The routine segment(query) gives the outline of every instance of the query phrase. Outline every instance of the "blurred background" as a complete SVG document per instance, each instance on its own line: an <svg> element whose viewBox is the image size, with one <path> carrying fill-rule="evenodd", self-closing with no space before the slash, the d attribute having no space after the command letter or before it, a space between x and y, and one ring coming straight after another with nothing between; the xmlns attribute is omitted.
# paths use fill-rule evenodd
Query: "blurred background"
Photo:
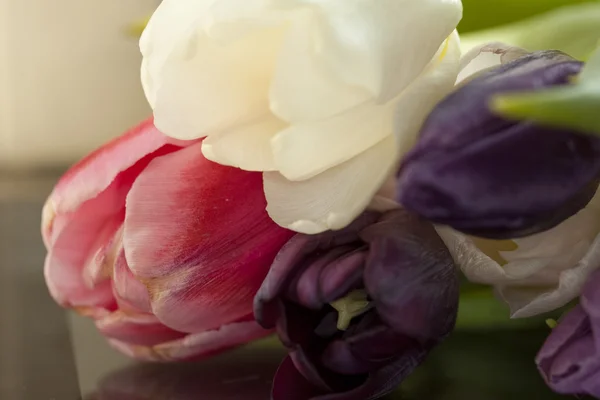
<svg viewBox="0 0 600 400"><path fill-rule="evenodd" d="M141 58L138 50L136 38L128 35L127 30L130 23L151 13L158 3L154 0L114 0L92 1L66 0L1 0L0 5L0 121L0 166L7 168L40 168L71 163L99 144L116 135L129 126L146 117L149 111L139 84L139 67Z"/></svg>
<svg viewBox="0 0 600 400"><path fill-rule="evenodd" d="M179 367L137 366L110 350L89 321L61 311L49 297L41 274L45 252L39 236L40 213L43 201L62 172L86 153L150 115L139 81L140 56L136 39L143 23L160 1L156 0L0 0L0 400L134 399L199 399L222 400L238 398L268 400L269 379L284 352L270 340L203 364ZM396 395L394 399L492 400L513 397L525 399L562 399L545 388L532 359L549 331L543 318L525 322L508 320L508 309L476 287L466 287L461 306L458 331ZM600 39L600 2L593 0L463 0L465 12L460 28L465 48L489 40L506 40L529 49L558 48L584 60Z"/></svg>

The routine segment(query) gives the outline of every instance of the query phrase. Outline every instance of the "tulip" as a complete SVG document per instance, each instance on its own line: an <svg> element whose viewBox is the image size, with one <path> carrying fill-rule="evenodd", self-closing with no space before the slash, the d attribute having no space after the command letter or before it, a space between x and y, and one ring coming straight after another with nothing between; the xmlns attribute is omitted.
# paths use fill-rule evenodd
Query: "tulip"
<svg viewBox="0 0 600 400"><path fill-rule="evenodd" d="M539 369L549 386L558 393L580 395L590 395L600 399L600 272L596 272L585 286L580 303L564 317L554 329L539 353L536 360Z"/></svg>
<svg viewBox="0 0 600 400"><path fill-rule="evenodd" d="M527 54L522 49L495 43L479 47L464 56L461 63L463 67L456 92L440 103L423 127L421 139L400 170L397 195L406 207L442 224L438 230L460 268L471 282L493 286L500 297L509 304L513 318L528 317L548 312L564 306L579 296L584 283L592 272L600 267L600 238L600 193L586 205L597 184L597 172L600 164L598 139L568 131L548 128L527 122L514 122L495 115L486 105L495 93L516 90L543 88L566 80L581 69L581 64L560 53L546 52ZM484 239L480 236L509 239Z"/></svg>
<svg viewBox="0 0 600 400"><path fill-rule="evenodd" d="M549 312L565 306L580 295L583 285L591 274L600 267L600 195L597 194L588 206L553 229L524 238L509 240L487 240L465 235L446 227L439 227L438 232L443 239L457 264L471 282L493 286L501 299L508 303L513 318L531 317Z"/></svg>
<svg viewBox="0 0 600 400"><path fill-rule="evenodd" d="M420 125L437 101L452 89L458 72L459 40L455 28L462 15L461 0L383 0L379 1L307 0L164 0L152 16L139 42L143 58L141 74L142 84L159 130L169 136L180 139L206 138L201 146L205 157L216 162L252 171L263 171L268 214L279 225L301 233L312 234L345 227L364 211L379 188L394 171L400 156L412 146Z"/></svg>
<svg viewBox="0 0 600 400"><path fill-rule="evenodd" d="M430 224L397 208L385 213L366 212L344 230L309 236L299 234L290 240L278 254L255 300L255 316L266 329L276 327L281 341L290 351L290 356L281 364L274 381L273 400L370 400L391 392L454 327L458 304L458 281L453 262L443 243Z"/></svg>
<svg viewBox="0 0 600 400"><path fill-rule="evenodd" d="M200 151L201 142L178 142L159 133L151 121L146 121L131 131L102 147L74 166L59 181L44 206L42 232L48 252L44 270L51 296L62 306L94 319L96 326L115 348L130 356L144 360L166 361L197 358L213 354L268 334L253 320L252 300L277 252L292 234L275 225L266 214L260 174L224 167L206 160Z"/></svg>
<svg viewBox="0 0 600 400"><path fill-rule="evenodd" d="M600 139L571 130L558 129L525 121L517 122L497 116L488 104L499 93L537 89L564 84L581 70L582 64L558 52L537 52L520 58L475 78L460 87L439 104L425 122L418 143L404 160L399 176L399 201L407 208L433 221L472 235L497 239L513 238L530 235L554 227L586 206L596 191L600 174Z"/></svg>

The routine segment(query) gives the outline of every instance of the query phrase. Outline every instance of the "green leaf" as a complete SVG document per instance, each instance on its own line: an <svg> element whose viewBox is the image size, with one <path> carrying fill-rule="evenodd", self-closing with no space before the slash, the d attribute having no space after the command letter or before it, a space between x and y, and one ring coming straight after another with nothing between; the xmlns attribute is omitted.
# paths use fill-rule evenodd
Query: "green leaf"
<svg viewBox="0 0 600 400"><path fill-rule="evenodd" d="M597 115L600 111L600 85L580 84L564 88L551 89L532 93L513 93L509 95L500 95L493 99L491 106L494 111L509 118L518 119L527 119L551 126L574 129L584 132L600 136L600 119Z"/></svg>
<svg viewBox="0 0 600 400"><path fill-rule="evenodd" d="M500 95L492 99L491 108L498 113L507 117L517 119L526 119L553 126L577 130L600 136L600 119L597 114L600 110L600 47L590 58L583 71L572 85L557 87L535 92L515 93Z"/></svg>
<svg viewBox="0 0 600 400"><path fill-rule="evenodd" d="M600 85L600 45L591 55L579 78L579 82L583 84L596 84Z"/></svg>
<svg viewBox="0 0 600 400"><path fill-rule="evenodd" d="M562 51L578 59L586 59L597 46L600 34L600 2L596 1L577 4L572 0L567 3L575 5L562 7L529 19L491 29L461 35L461 48L465 51L488 42L502 42L524 48L530 51L553 49ZM479 0L493 11L502 12L497 8L492 8L489 0L483 1ZM520 0L517 2L524 7L531 2ZM469 13L469 5L465 5L465 14Z"/></svg>
<svg viewBox="0 0 600 400"><path fill-rule="evenodd" d="M464 8L464 17L459 26L459 30L463 33L486 29L497 26L504 25L532 17L538 14L544 13L562 6L594 2L594 0L462 0Z"/></svg>

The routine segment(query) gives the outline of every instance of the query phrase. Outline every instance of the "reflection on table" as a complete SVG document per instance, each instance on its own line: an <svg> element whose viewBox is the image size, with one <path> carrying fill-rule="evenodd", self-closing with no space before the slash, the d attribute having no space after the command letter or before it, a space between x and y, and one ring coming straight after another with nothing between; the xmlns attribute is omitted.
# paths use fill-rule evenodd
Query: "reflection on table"
<svg viewBox="0 0 600 400"><path fill-rule="evenodd" d="M99 353L104 352L105 367L111 364L114 368L107 368L103 376L93 376L101 367L91 359L83 360L76 354L82 387L95 382L95 388L89 388L87 400L190 400L195 399L228 400L238 399L251 400L269 400L271 380L276 369L285 352L274 337L202 362L179 364L138 364L128 362L98 346L100 342L85 347L94 349ZM547 334L547 329L531 330L484 332L457 332L441 347L434 351L425 364L400 388L385 400L505 400L510 398L528 400L546 400L569 398L552 393L545 385L536 370L533 358L540 344ZM79 326L75 332L75 342L82 346L86 340L91 340L95 335ZM113 360L108 360L106 354L112 354ZM102 341L98 335L94 340ZM92 375L84 376L86 371Z"/></svg>

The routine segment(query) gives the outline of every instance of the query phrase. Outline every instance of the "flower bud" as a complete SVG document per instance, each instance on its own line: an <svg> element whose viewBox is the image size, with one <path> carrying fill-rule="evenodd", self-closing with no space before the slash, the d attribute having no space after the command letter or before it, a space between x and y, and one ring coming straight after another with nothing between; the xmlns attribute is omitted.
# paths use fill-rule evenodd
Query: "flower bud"
<svg viewBox="0 0 600 400"><path fill-rule="evenodd" d="M42 234L48 252L43 271L50 294L60 305L93 319L97 328L113 347L128 356L145 361L179 361L207 357L270 334L259 326L252 317L254 295L260 286L275 255L293 234L276 225L267 215L260 174L222 166L209 161L201 154L201 142L178 142L163 136L150 119L92 153L70 169L59 181L47 201L43 211Z"/></svg>
<svg viewBox="0 0 600 400"><path fill-rule="evenodd" d="M352 400L372 399L390 392L422 362L432 348L447 336L454 326L458 304L458 280L452 258L431 224L403 210L395 210L383 214L365 213L346 229L311 236L297 235L284 246L277 256L268 275L255 300L255 316L264 327L277 328L280 339L290 351L290 356L281 366L274 380L273 400L319 400L323 399Z"/></svg>
<svg viewBox="0 0 600 400"><path fill-rule="evenodd" d="M448 225L461 232L494 239L523 237L552 228L577 212L587 204L597 189L600 170L600 138L589 136L573 130L550 127L529 121L515 121L497 115L489 105L496 95L514 92L533 91L567 84L572 77L580 72L582 64L560 52L545 51L532 53L480 74L460 87L437 106L424 124L417 144L404 160L399 173L397 199L408 209L438 224Z"/></svg>
<svg viewBox="0 0 600 400"><path fill-rule="evenodd" d="M600 397L600 272L596 272L587 283L579 304L565 316L551 334L538 355L536 361L539 369L549 386L559 393Z"/></svg>

